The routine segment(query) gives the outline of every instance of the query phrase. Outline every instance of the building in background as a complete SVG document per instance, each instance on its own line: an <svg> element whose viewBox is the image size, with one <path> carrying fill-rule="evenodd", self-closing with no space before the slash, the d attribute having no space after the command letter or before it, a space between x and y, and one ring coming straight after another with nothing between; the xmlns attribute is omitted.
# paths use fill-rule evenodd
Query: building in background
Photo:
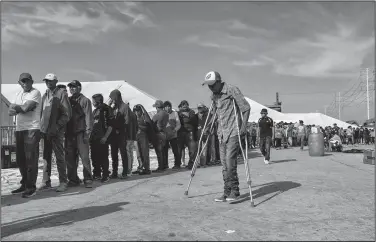
<svg viewBox="0 0 376 242"><path fill-rule="evenodd" d="M279 94L277 91L276 96L276 103L275 101L273 105L267 105L268 108L275 110L279 112L282 112L282 102L279 101Z"/></svg>

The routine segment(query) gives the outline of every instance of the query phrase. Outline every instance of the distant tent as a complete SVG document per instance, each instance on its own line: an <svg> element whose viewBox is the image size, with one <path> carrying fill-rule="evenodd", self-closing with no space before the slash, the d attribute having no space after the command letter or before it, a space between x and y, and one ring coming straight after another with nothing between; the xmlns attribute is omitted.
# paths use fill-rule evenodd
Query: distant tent
<svg viewBox="0 0 376 242"><path fill-rule="evenodd" d="M105 102L109 99L109 95L111 91L115 89L119 89L122 95L123 100L129 102L132 109L135 104L142 104L148 112L150 111L154 111L155 109L153 105L157 99L149 94L139 89L125 81L103 81L101 82L81 82L82 86L82 93L87 97L91 99L92 96L97 93L100 93L104 96ZM1 93L9 100L13 99L17 92L21 90L21 87L17 84L1 84ZM39 90L43 96L47 88L45 83L34 83L33 87ZM69 82L61 82L57 83L67 85Z"/></svg>

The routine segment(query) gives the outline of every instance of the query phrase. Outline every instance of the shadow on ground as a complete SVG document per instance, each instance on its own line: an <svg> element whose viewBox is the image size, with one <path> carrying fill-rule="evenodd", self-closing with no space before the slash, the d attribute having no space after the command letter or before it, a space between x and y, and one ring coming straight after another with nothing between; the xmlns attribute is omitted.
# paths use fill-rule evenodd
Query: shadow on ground
<svg viewBox="0 0 376 242"><path fill-rule="evenodd" d="M275 194L265 199L258 203L255 203L255 206L261 205L263 203L270 200L275 197L282 193L287 191L301 186L301 184L299 183L294 182L290 181L280 181L278 182L274 182L262 184L260 185L252 186L252 192L254 200L258 198L263 197L270 194L275 193ZM233 202L233 204L239 203L250 200L249 196L249 192L242 194L239 199L239 202ZM194 196L190 196L189 198L193 198L211 195L217 194L221 194L221 192L217 192L219 193L212 193ZM255 190L253 190L254 188L258 188Z"/></svg>
<svg viewBox="0 0 376 242"><path fill-rule="evenodd" d="M129 204L129 202L122 202L118 203L115 203L103 206L98 206L86 207L78 209L73 209L51 213L32 217L25 219L3 224L1 226L1 238L5 237L19 233L41 228L49 228L53 227L66 225L70 225L76 222L87 220L98 217L108 214L123 210L122 206Z"/></svg>
<svg viewBox="0 0 376 242"><path fill-rule="evenodd" d="M295 159L287 159L283 160L278 160L268 162L271 164L279 163L283 163L287 162L298 161Z"/></svg>
<svg viewBox="0 0 376 242"><path fill-rule="evenodd" d="M150 175L134 175L129 178L124 180L120 179L113 179L106 183L102 183L99 181L94 181L93 188L86 188L82 185L78 187L69 187L67 191L62 193L57 193L54 188L49 190L41 191L37 191L37 195L31 198L22 198L20 194L14 195L11 194L2 196L1 201L2 206L12 206L28 202L28 201L42 199L50 197L58 197L78 195L87 193L92 191L101 186L119 182L124 182L138 180L143 179L147 179L170 175L181 172L190 172L191 170L184 167L180 168L182 169L176 170L169 169L163 172L158 172L154 173L154 172ZM248 156L249 159L257 158L263 156L258 152L250 150L249 149ZM216 165L204 168L199 169L209 169L213 167L221 166L221 164ZM239 164L244 163L243 158L238 159Z"/></svg>

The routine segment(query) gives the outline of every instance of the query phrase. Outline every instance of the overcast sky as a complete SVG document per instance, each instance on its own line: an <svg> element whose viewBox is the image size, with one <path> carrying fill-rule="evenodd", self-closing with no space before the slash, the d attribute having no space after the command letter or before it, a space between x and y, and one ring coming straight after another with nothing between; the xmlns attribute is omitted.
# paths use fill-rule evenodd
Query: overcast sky
<svg viewBox="0 0 376 242"><path fill-rule="evenodd" d="M41 3L1 3L2 31L2 83L16 83L20 72L30 72L36 81L40 81L46 73L53 72L63 81L77 79L83 81L126 80L137 87L163 100L169 100L176 104L185 98L194 107L199 102L209 103L209 91L200 85L206 73L216 69L227 82L239 87L245 96L263 104L272 104L275 100L275 93L279 92L284 112L324 112L324 106L332 102L335 92L345 92L358 80L360 67L374 67L374 10L373 3L328 2L322 3L286 2L282 3L228 2L155 2L101 3L97 2ZM366 104L354 107L345 107L342 119L366 119Z"/></svg>

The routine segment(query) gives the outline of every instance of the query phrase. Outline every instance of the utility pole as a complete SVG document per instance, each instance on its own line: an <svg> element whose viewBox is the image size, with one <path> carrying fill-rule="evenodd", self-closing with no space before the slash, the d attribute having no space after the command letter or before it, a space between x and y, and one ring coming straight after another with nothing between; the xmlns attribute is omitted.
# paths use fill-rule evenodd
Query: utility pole
<svg viewBox="0 0 376 242"><path fill-rule="evenodd" d="M338 94L339 111L339 120L341 120L341 102L340 91Z"/></svg>
<svg viewBox="0 0 376 242"><path fill-rule="evenodd" d="M369 81L368 72L368 68L366 68L366 74L367 90L367 117L368 121L370 118L370 107L369 103L370 105L369 101L370 103L369 96Z"/></svg>

